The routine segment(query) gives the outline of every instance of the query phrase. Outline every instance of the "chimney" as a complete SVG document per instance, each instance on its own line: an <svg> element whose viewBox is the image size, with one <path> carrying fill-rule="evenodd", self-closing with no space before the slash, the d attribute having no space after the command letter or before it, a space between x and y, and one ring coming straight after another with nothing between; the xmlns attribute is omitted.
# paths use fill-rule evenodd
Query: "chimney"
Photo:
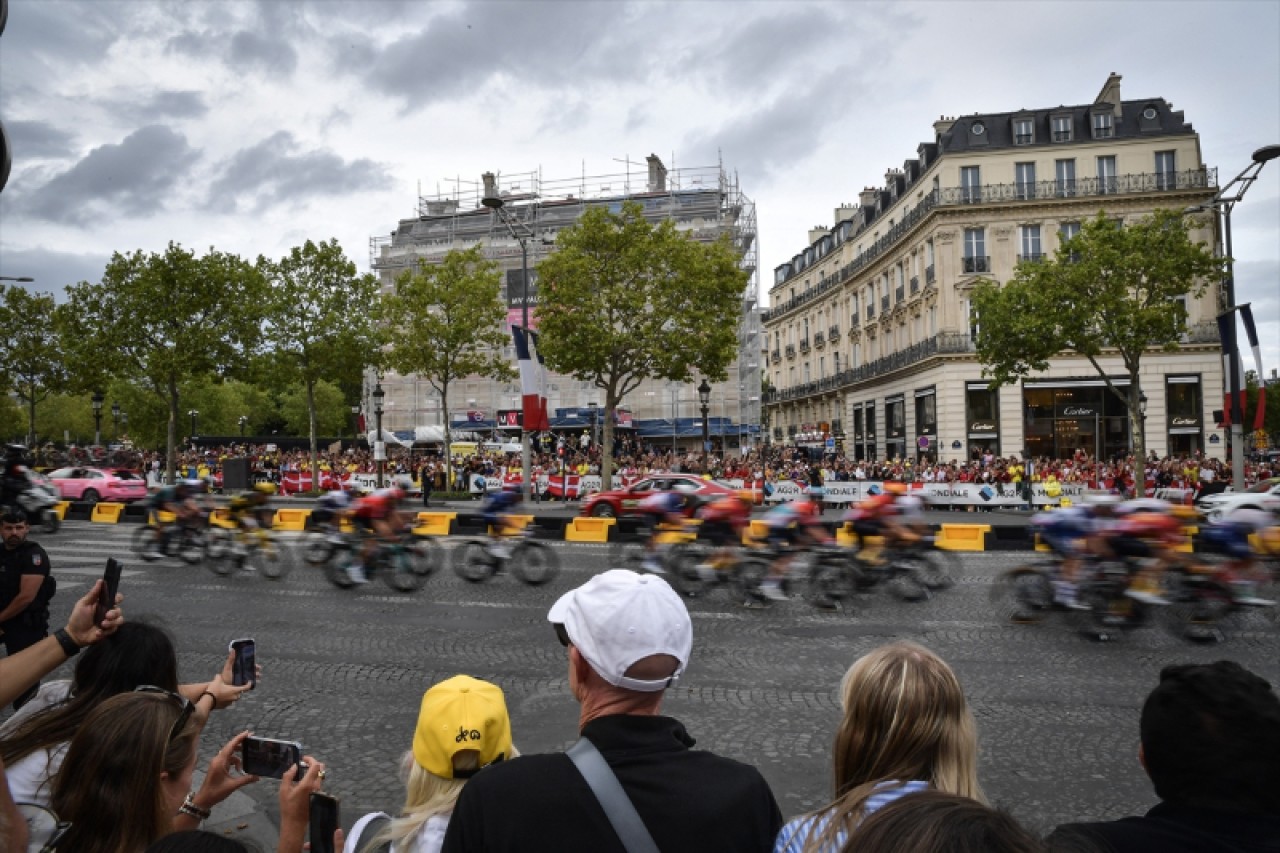
<svg viewBox="0 0 1280 853"><path fill-rule="evenodd" d="M648 166L648 192L663 192L667 191L666 180L668 172L661 160L656 154L650 154L646 159Z"/></svg>
<svg viewBox="0 0 1280 853"><path fill-rule="evenodd" d="M856 206L849 203L843 203L834 209L834 224L837 225L843 221L850 219L856 214Z"/></svg>
<svg viewBox="0 0 1280 853"><path fill-rule="evenodd" d="M1120 84L1122 76L1112 72L1096 98L1094 103L1105 103L1113 106L1115 114L1118 118L1121 114L1121 95Z"/></svg>
<svg viewBox="0 0 1280 853"><path fill-rule="evenodd" d="M815 243L824 236L830 233L830 229L823 226L816 226L808 231L808 236L809 244L811 245Z"/></svg>
<svg viewBox="0 0 1280 853"><path fill-rule="evenodd" d="M495 175L491 172L487 172L482 175L482 179L484 188L482 198L493 198L498 197L498 192Z"/></svg>
<svg viewBox="0 0 1280 853"><path fill-rule="evenodd" d="M955 121L954 117L949 118L944 116L940 116L939 120L934 123L935 135L940 135L949 131L953 125Z"/></svg>
<svg viewBox="0 0 1280 853"><path fill-rule="evenodd" d="M859 202L862 207L872 207L876 204L878 193L878 189L867 187L859 195Z"/></svg>

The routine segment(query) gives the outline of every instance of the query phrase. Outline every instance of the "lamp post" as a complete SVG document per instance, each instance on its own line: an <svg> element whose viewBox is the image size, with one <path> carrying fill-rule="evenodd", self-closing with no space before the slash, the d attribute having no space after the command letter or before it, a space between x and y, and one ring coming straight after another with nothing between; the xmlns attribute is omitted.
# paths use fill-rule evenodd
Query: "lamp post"
<svg viewBox="0 0 1280 853"><path fill-rule="evenodd" d="M121 409L118 402L113 404L111 408L113 428L113 443L118 439L119 429L119 420L121 412Z"/></svg>
<svg viewBox="0 0 1280 853"><path fill-rule="evenodd" d="M124 434L127 438L128 415L127 411L122 410L120 414L120 419Z"/></svg>
<svg viewBox="0 0 1280 853"><path fill-rule="evenodd" d="M386 453L385 444L382 439L382 426L383 404L385 393L381 386L380 378L371 394L374 404L375 426L374 458L377 466L377 476L376 480L377 488L381 489L384 485L384 474Z"/></svg>
<svg viewBox="0 0 1280 853"><path fill-rule="evenodd" d="M245 414L238 417L239 434L242 439L245 434L245 430L249 420Z"/></svg>
<svg viewBox="0 0 1280 853"><path fill-rule="evenodd" d="M529 279L527 242L532 233L528 226L520 223L523 233L515 227L517 223L504 208L506 202L498 195L493 173L487 173L483 176L485 183L485 194L481 201L482 205L492 210L502 221L513 238L518 242L521 252L522 285L521 298L521 328L527 332L529 328ZM521 487L523 499L527 501L531 498L531 434L526 423L521 429Z"/></svg>
<svg viewBox="0 0 1280 853"><path fill-rule="evenodd" d="M709 404L711 388L705 377L704 377L697 389L699 397L702 419L702 468L704 474L708 473L709 467L708 463L709 449Z"/></svg>
<svg viewBox="0 0 1280 853"><path fill-rule="evenodd" d="M1208 201L1186 209L1184 213L1195 213L1211 208L1221 217L1222 255L1226 262L1224 266L1223 285L1226 302L1226 313L1235 313L1234 265L1231 224L1231 215L1234 205L1242 199L1267 162L1280 156L1280 143L1261 147L1253 152L1250 164L1233 180L1219 189L1216 195ZM1244 414L1240 399L1244 391L1237 373L1224 377L1224 388L1229 388L1231 429L1232 483L1235 492L1245 491L1244 466L1245 447L1243 419ZM1238 349L1230 363L1234 364L1238 361ZM1234 329L1234 315L1230 320Z"/></svg>
<svg viewBox="0 0 1280 853"><path fill-rule="evenodd" d="M16 277L0 276L0 281L11 281L23 283L31 283L35 281L32 277Z"/></svg>
<svg viewBox="0 0 1280 853"><path fill-rule="evenodd" d="M101 422L101 415L104 398L101 392L95 391L91 398L91 403L95 424L95 436L94 443L96 447L101 444L100 430Z"/></svg>
<svg viewBox="0 0 1280 853"><path fill-rule="evenodd" d="M193 447L197 428L197 418L199 414L198 410L192 409L188 412L190 420L190 437Z"/></svg>

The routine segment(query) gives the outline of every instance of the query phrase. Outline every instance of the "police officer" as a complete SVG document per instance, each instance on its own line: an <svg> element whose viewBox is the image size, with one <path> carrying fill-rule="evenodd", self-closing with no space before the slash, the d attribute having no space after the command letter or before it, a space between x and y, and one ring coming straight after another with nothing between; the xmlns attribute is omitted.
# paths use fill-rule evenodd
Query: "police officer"
<svg viewBox="0 0 1280 853"><path fill-rule="evenodd" d="M7 507L0 516L0 533L4 543L0 555L0 629L7 654L13 655L48 636L49 604L57 587L51 575L48 555L38 543L27 541L29 526L25 512L17 507ZM14 702L15 709L26 703L38 690L38 682Z"/></svg>

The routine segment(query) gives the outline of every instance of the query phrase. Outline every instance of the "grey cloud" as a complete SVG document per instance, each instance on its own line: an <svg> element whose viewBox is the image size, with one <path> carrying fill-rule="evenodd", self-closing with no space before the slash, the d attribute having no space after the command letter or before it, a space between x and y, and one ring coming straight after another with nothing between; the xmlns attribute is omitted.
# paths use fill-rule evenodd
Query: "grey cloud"
<svg viewBox="0 0 1280 853"><path fill-rule="evenodd" d="M185 31L168 39L165 45L165 53L180 54L196 58L203 58L211 56L218 52L222 37L208 31Z"/></svg>
<svg viewBox="0 0 1280 853"><path fill-rule="evenodd" d="M178 118L197 118L206 114L208 110L203 94L197 91L166 90L155 93L150 100L141 108L143 113Z"/></svg>
<svg viewBox="0 0 1280 853"><path fill-rule="evenodd" d="M6 64L22 67L34 64L61 67L70 64L92 64L101 60L131 22L129 4L114 7L104 3L62 2L23 2L11 4L5 39Z"/></svg>
<svg viewBox="0 0 1280 853"><path fill-rule="evenodd" d="M11 142L15 167L25 161L36 159L64 159L74 155L74 137L68 132L56 127L48 122L19 120L4 123Z"/></svg>
<svg viewBox="0 0 1280 853"><path fill-rule="evenodd" d="M60 300L65 296L64 287L84 281L99 281L109 259L109 253L102 254L61 252L40 247L25 249L15 249L3 246L0 251L0 275L15 277L31 277L35 279L34 283L21 285L35 292L50 293Z"/></svg>
<svg viewBox="0 0 1280 853"><path fill-rule="evenodd" d="M144 216L162 209L165 196L185 177L185 171L199 158L199 153L189 146L185 137L164 126L152 125L136 130L118 144L106 144L94 149L79 162L22 198L22 207L32 215L49 220L84 224L95 219L102 213Z"/></svg>
<svg viewBox="0 0 1280 853"><path fill-rule="evenodd" d="M301 151L291 132L280 131L253 146L243 149L221 165L221 174L210 187L209 206L214 209L236 211L244 205L257 213L277 204L291 204L310 197L337 195L384 188L390 185L390 178L384 166L369 159L343 160L339 155L327 150Z"/></svg>
<svg viewBox="0 0 1280 853"><path fill-rule="evenodd" d="M242 30L232 36L229 49L229 63L235 67L246 65L258 66L267 71L291 76L297 65L297 54L293 47L284 40L275 38L267 39L253 32Z"/></svg>
<svg viewBox="0 0 1280 853"><path fill-rule="evenodd" d="M718 67L718 77L722 86L734 91L763 88L788 68L815 58L827 43L847 36L839 20L829 9L799 9L796 11L750 19L721 43L714 54L713 65Z"/></svg>

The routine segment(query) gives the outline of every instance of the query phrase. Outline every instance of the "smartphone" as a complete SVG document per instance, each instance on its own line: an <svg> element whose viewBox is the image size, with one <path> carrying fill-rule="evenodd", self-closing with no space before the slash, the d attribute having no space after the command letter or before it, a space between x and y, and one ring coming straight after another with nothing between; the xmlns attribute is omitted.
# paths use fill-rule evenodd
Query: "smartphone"
<svg viewBox="0 0 1280 853"><path fill-rule="evenodd" d="M310 793L309 827L310 847L311 853L336 853L334 842L335 833L339 826L339 804L336 798L321 792Z"/></svg>
<svg viewBox="0 0 1280 853"><path fill-rule="evenodd" d="M295 779L301 779L306 771L306 766L301 763L302 746L300 742L250 736L242 742L242 769L245 774L281 779L293 768L295 771Z"/></svg>
<svg viewBox="0 0 1280 853"><path fill-rule="evenodd" d="M229 645L229 650L234 653L232 665L232 685L237 686L248 684L252 688L256 687L256 645L254 639L250 638L234 639Z"/></svg>
<svg viewBox="0 0 1280 853"><path fill-rule="evenodd" d="M98 626L106 618L108 611L115 607L115 601L122 572L122 565L113 558L109 558L103 575L104 585L95 608L94 622Z"/></svg>

